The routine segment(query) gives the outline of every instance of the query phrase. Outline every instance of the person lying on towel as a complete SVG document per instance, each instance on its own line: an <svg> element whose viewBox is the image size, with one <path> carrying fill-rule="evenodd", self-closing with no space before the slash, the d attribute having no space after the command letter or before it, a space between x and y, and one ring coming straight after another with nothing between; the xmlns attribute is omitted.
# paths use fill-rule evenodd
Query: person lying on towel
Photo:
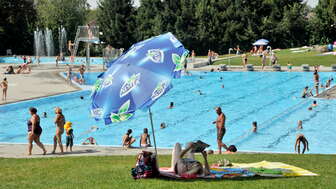
<svg viewBox="0 0 336 189"><path fill-rule="evenodd" d="M207 160L207 154L204 150L200 152L202 155L204 159L204 169L202 164L194 158L194 152L198 152L199 151L195 151L195 143L188 143L186 149L182 150L180 144L176 142L172 155L172 165L171 167L175 172L177 174L180 176L190 176L203 175L205 176L210 174L208 161ZM188 158L183 158L184 156L185 154Z"/></svg>

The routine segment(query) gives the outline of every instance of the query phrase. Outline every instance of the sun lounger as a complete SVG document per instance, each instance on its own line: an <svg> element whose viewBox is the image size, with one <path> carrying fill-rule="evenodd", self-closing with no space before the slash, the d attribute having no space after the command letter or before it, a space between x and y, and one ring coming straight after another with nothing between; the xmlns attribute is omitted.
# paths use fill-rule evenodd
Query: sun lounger
<svg viewBox="0 0 336 189"><path fill-rule="evenodd" d="M249 71L254 71L254 68L252 64L247 64L246 68L248 72Z"/></svg>
<svg viewBox="0 0 336 189"><path fill-rule="evenodd" d="M310 70L310 68L308 64L303 64L302 66L302 70L306 72L309 72Z"/></svg>
<svg viewBox="0 0 336 189"><path fill-rule="evenodd" d="M278 64L272 66L274 72L275 71L281 71L281 66Z"/></svg>

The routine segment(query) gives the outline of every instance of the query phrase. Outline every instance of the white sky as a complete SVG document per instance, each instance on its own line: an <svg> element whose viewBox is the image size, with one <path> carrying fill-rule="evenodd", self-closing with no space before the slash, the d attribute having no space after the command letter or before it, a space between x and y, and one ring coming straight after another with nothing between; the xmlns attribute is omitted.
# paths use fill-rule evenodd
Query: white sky
<svg viewBox="0 0 336 189"><path fill-rule="evenodd" d="M89 5L90 3L91 9L93 9L97 8L97 1L99 0L88 0ZM318 0L305 0L307 1L309 6L314 7L318 4ZM141 0L134 0L134 2L135 6L139 6L139 1Z"/></svg>

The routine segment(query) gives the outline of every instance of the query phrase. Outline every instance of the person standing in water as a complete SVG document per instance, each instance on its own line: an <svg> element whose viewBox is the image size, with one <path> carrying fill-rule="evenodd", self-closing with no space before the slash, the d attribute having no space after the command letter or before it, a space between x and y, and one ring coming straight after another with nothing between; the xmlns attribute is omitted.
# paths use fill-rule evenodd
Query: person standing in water
<svg viewBox="0 0 336 189"><path fill-rule="evenodd" d="M252 124L252 132L255 133L257 132L257 123L255 120Z"/></svg>
<svg viewBox="0 0 336 189"><path fill-rule="evenodd" d="M316 96L320 95L319 94L319 75L317 69L315 69L314 74L314 81L316 92Z"/></svg>
<svg viewBox="0 0 336 189"><path fill-rule="evenodd" d="M220 107L217 107L216 110L216 112L218 116L216 120L216 121L213 122L213 124L216 124L217 132L217 141L219 152L220 155L222 151L221 150L223 146L226 150L227 148L227 147L222 141L222 140L224 136L226 131L225 126L225 119L226 119L225 115L222 111Z"/></svg>
<svg viewBox="0 0 336 189"><path fill-rule="evenodd" d="M56 126L56 133L54 137L54 144L52 154L54 154L56 150L57 146L57 144L59 145L61 152L62 155L64 153L63 149L62 140L62 135L64 132L65 118L63 114L62 113L62 109L58 107L56 107L55 110L56 117L54 122Z"/></svg>
<svg viewBox="0 0 336 189"><path fill-rule="evenodd" d="M298 121L297 129L303 129L303 125L302 127L303 124L303 121L301 120Z"/></svg>
<svg viewBox="0 0 336 189"><path fill-rule="evenodd" d="M40 136L42 133L42 129L40 125L40 118L37 114L37 109L33 107L29 108L29 110L31 117L27 122L28 132L28 155L32 155L33 142L35 142L43 151L43 155L45 155L47 151L46 150L44 146L40 141Z"/></svg>
<svg viewBox="0 0 336 189"><path fill-rule="evenodd" d="M8 83L7 78L4 78L2 82L1 81L0 86L2 89L2 96L3 94L2 99L3 100L5 101L7 97Z"/></svg>
<svg viewBox="0 0 336 189"><path fill-rule="evenodd" d="M302 153L303 155L306 150L309 151L309 145L308 141L303 134L298 134L296 139L295 146L295 152L299 152L297 153L300 154L300 145L302 142L303 146L303 150Z"/></svg>

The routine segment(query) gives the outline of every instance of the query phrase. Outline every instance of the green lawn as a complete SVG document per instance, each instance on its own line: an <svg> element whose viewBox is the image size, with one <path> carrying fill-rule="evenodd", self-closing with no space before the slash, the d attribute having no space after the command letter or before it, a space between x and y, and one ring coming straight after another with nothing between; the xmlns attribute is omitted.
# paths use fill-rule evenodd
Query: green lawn
<svg viewBox="0 0 336 189"><path fill-rule="evenodd" d="M275 52L277 57L278 57L278 63L282 65L283 66L287 66L288 62L289 62L294 66L300 66L303 64L316 65L331 66L332 64L336 64L336 56L333 55L317 56L322 53L320 53L315 51L306 52L302 53L293 53L289 50L283 50ZM258 66L262 65L261 64L261 58L257 56L248 56L248 64L252 64ZM238 58L234 58L230 60L230 64L233 65L242 65L242 58L240 57ZM214 63L215 65L222 64L229 64L228 60L222 60L224 61L219 61ZM267 65L269 65L269 59L267 59Z"/></svg>
<svg viewBox="0 0 336 189"><path fill-rule="evenodd" d="M24 159L0 159L0 188L35 188L118 188L122 189L127 188L188 188L192 189L199 188L246 188L250 189L275 188L280 188L331 189L336 188L336 174L335 155L317 155L255 154L236 154L232 155L215 155L209 156L210 163L222 158L228 159L234 162L255 162L264 160L271 161L279 161L306 169L321 175L314 177L267 178L259 177L234 179L216 180L202 180L184 181L161 179L149 179L133 180L130 175L130 169L135 163L135 156L116 156L94 157L71 157ZM170 166L170 156L165 156L161 155L159 161L161 166Z"/></svg>

